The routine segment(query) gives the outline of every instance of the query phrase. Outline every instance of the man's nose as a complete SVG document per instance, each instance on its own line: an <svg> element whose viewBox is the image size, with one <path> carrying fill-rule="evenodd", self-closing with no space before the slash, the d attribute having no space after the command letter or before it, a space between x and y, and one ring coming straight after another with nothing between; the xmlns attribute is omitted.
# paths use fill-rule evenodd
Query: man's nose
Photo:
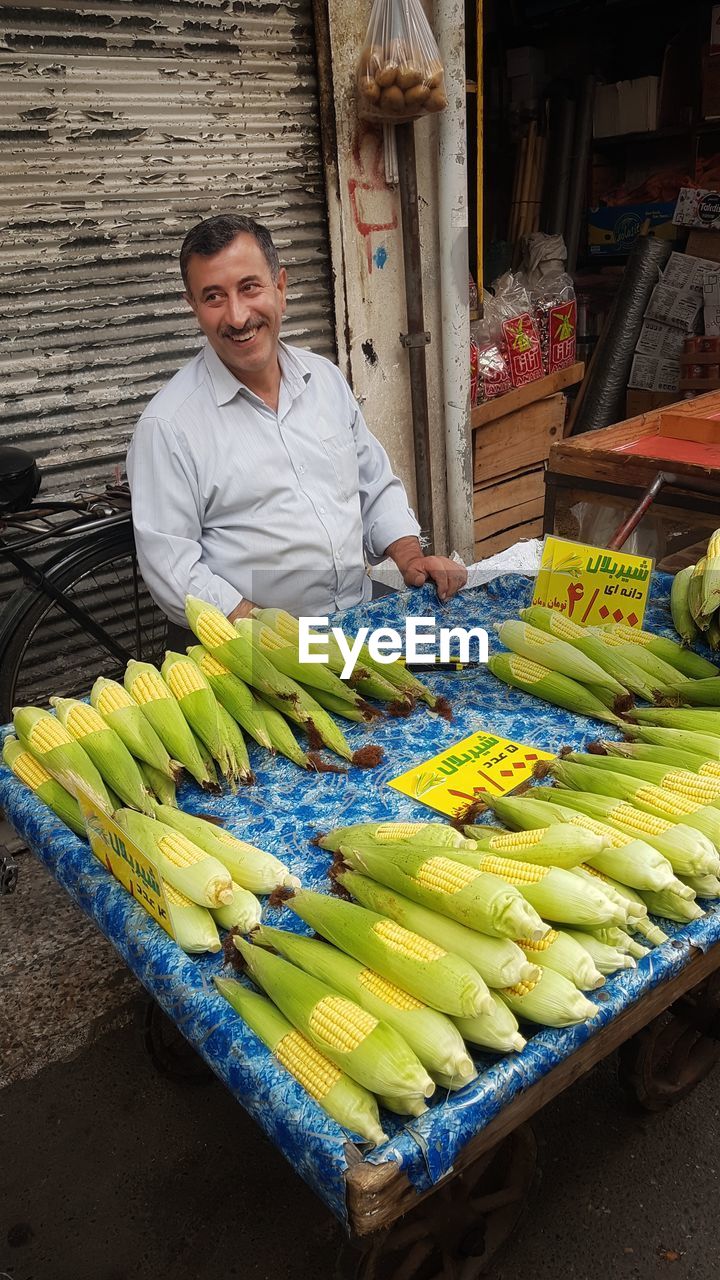
<svg viewBox="0 0 720 1280"><path fill-rule="evenodd" d="M229 294L226 305L226 322L236 329L240 330L244 328L247 322L249 315L249 310L247 302L241 296Z"/></svg>

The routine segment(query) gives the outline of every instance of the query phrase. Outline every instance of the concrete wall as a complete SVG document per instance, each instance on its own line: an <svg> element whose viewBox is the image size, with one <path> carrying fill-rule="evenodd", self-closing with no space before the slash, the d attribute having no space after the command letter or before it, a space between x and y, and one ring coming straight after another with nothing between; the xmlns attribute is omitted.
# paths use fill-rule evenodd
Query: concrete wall
<svg viewBox="0 0 720 1280"><path fill-rule="evenodd" d="M320 54L321 107L326 128L325 156L339 356L371 429L383 444L415 504L414 459L407 353L400 343L399 334L407 331L399 195L385 183L382 130L357 120L354 70L364 40L370 5L350 5L344 0L320 0L315 11L325 8L325 57L330 49L331 69ZM437 231L437 120L425 119L415 125L426 328L433 335L427 356L436 551L446 552L446 502L444 429L441 410L440 306ZM334 131L327 114L334 110ZM318 44L321 49L323 32L318 30Z"/></svg>

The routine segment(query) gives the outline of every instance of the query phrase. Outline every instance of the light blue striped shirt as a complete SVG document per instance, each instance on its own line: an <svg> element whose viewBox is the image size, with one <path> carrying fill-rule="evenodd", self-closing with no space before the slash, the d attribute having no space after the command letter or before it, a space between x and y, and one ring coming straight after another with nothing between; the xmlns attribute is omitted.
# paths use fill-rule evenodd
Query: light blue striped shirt
<svg viewBox="0 0 720 1280"><path fill-rule="evenodd" d="M329 614L368 599L372 591L365 563L377 564L395 539L420 533L402 484L393 474L386 453L368 429L358 405L339 369L324 357L280 343L279 358L282 375L277 413L235 378L208 344L151 401L138 423L127 458L138 557L143 576L154 598L173 621L184 623L183 599L189 594L204 598L229 615L245 597L262 606L281 606L298 615Z"/></svg>

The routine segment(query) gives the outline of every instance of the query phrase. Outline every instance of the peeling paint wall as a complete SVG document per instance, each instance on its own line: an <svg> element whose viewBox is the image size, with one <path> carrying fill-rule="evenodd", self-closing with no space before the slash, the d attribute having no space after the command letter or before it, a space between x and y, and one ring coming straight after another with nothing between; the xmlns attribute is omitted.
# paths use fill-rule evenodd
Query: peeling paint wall
<svg viewBox="0 0 720 1280"><path fill-rule="evenodd" d="M367 26L371 4L349 5L346 0L327 0L332 64L332 91L337 135L332 155L326 155L329 219L334 275L339 356L362 406L370 428L381 441L415 501L413 440L407 353L400 344L399 335L407 331L399 196L385 182L382 130L358 121L356 109L355 70ZM425 326L433 335L427 358L436 550L446 551L446 503L444 427L442 418L439 275L437 229L437 120L419 120L415 127L422 246Z"/></svg>
<svg viewBox="0 0 720 1280"><path fill-rule="evenodd" d="M255 3L251 0L102 0L42 5L20 0L4 8L0 52L0 398L3 442L21 444L36 453L45 474L44 490L67 491L111 478L137 418L152 394L198 349L198 330L182 298L177 259L182 236L195 222L213 212L236 210L253 214L270 225L290 276L286 338L336 358L311 0Z"/></svg>

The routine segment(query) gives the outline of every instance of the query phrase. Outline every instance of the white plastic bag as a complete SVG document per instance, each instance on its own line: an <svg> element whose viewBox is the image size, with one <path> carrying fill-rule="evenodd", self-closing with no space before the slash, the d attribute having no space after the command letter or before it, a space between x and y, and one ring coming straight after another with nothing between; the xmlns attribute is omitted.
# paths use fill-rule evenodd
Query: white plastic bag
<svg viewBox="0 0 720 1280"><path fill-rule="evenodd" d="M441 112L447 105L443 70L438 47L419 0L374 0L364 45L357 68L357 81L360 116L366 120L391 123L413 120L427 113Z"/></svg>

